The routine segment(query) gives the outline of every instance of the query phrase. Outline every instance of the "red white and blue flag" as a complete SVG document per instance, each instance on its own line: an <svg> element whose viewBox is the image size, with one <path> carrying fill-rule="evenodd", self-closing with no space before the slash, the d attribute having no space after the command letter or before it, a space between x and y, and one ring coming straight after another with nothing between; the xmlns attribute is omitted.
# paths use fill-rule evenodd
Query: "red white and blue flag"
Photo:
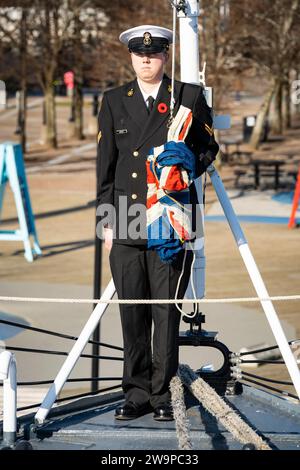
<svg viewBox="0 0 300 470"><path fill-rule="evenodd" d="M151 149L146 162L147 174L147 229L148 247L157 251L161 259L166 262L172 262L183 248L184 242L192 238L191 212L189 186L196 177L196 168L195 156L184 142L192 123L192 112L187 107L181 106L168 132L168 142L161 146Z"/></svg>

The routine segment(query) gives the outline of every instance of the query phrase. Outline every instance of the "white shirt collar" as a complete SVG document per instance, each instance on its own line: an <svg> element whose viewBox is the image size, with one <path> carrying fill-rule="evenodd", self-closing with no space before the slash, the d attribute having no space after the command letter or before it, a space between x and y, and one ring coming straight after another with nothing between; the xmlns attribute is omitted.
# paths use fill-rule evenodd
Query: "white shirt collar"
<svg viewBox="0 0 300 470"><path fill-rule="evenodd" d="M147 99L150 95L151 96L154 98L154 101L157 97L160 86L162 82L162 79L158 84L151 92L152 93L147 93L143 90L139 80L137 77L137 81L141 92L145 102L147 105Z"/></svg>

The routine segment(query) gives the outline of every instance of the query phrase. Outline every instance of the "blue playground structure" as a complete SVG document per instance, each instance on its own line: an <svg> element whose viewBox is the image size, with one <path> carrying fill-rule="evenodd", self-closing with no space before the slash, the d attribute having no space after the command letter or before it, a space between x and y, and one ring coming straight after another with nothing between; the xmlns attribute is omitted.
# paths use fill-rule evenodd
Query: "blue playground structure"
<svg viewBox="0 0 300 470"><path fill-rule="evenodd" d="M34 255L42 255L37 236L35 227L34 216L32 211L28 186L26 176L22 150L21 145L13 142L0 143L0 220L6 186L8 181L13 192L19 223L19 228L15 230L0 230L0 241L11 241L18 240L23 242L25 251L24 256L28 262L33 262ZM33 249L31 245L30 235L33 240Z"/></svg>

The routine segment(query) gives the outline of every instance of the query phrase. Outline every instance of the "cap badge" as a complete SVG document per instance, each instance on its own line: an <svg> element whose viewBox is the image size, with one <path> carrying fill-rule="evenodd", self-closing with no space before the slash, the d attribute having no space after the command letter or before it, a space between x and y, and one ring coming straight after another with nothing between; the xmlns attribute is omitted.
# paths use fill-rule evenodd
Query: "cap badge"
<svg viewBox="0 0 300 470"><path fill-rule="evenodd" d="M149 32L145 32L143 36L144 40L143 38L143 44L146 46L150 46L152 43L152 37L150 33Z"/></svg>
<svg viewBox="0 0 300 470"><path fill-rule="evenodd" d="M170 85L168 85L168 91L170 94L172 90L172 86Z"/></svg>
<svg viewBox="0 0 300 470"><path fill-rule="evenodd" d="M134 93L134 90L131 88L129 91L128 89L127 96L131 97Z"/></svg>

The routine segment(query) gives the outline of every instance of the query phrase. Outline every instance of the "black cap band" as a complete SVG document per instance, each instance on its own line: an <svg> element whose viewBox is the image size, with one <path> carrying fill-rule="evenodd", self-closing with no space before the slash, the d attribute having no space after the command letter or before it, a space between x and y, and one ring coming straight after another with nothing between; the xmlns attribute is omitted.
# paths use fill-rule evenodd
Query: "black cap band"
<svg viewBox="0 0 300 470"><path fill-rule="evenodd" d="M131 52L144 53L158 53L168 51L169 47L169 42L166 38L156 37L151 37L151 39L147 45L147 42L143 37L138 37L131 39L128 43L128 47Z"/></svg>

